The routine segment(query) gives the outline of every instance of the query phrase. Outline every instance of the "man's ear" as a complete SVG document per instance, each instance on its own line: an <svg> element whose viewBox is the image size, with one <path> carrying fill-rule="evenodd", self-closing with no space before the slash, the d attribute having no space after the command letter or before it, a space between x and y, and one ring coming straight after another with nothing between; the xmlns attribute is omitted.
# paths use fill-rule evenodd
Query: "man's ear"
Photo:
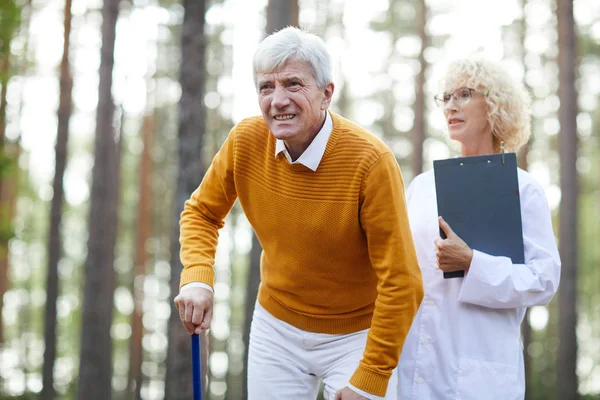
<svg viewBox="0 0 600 400"><path fill-rule="evenodd" d="M321 105L321 109L324 110L328 109L330 105L334 91L334 84L331 82L326 85L327 86L323 89L324 93L324 98Z"/></svg>

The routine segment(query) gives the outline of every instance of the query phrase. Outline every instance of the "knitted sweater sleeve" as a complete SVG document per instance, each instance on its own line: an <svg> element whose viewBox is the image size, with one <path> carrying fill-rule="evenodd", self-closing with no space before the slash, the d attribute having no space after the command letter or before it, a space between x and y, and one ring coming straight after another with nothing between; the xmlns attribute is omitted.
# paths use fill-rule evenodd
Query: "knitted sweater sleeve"
<svg viewBox="0 0 600 400"><path fill-rule="evenodd" d="M361 198L360 220L367 238L369 255L372 266L378 278L377 295L372 322L362 360L350 381L353 386L370 393L384 397L392 371L397 365L402 347L423 296L423 286L408 219L404 191L404 185L399 166L391 153L385 153L373 164L363 182Z"/></svg>
<svg viewBox="0 0 600 400"><path fill-rule="evenodd" d="M234 128L213 160L200 185L186 202L180 220L180 256L183 267L180 282L180 287L191 282L201 282L214 287L214 261L218 239L218 230L224 226L224 219L232 208L237 196L235 188L234 175L234 144L235 128Z"/></svg>

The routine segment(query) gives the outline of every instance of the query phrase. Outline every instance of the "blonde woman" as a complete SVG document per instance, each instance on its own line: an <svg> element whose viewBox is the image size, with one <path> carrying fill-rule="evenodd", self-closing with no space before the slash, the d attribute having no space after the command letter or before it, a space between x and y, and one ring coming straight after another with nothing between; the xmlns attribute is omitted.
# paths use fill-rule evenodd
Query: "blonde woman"
<svg viewBox="0 0 600 400"><path fill-rule="evenodd" d="M525 388L523 350L520 341L520 326L528 306L548 304L558 288L560 274L560 261L552 228L550 211L543 190L527 172L518 169L525 260L525 264L513 264L510 258L493 256L469 247L442 218L438 218L433 170L426 172L414 178L407 192L409 218L424 283L425 295L405 342L398 369L400 399L437 400L459 399L464 400L523 400ZM459 144L462 157L498 153L502 141L508 151L516 151L530 136L530 99L521 84L511 79L499 63L473 58L455 62L448 67L444 82L445 91L434 98L445 114L450 138ZM465 270L464 278L444 279L442 271ZM447 239L439 238L439 227L445 231Z"/></svg>

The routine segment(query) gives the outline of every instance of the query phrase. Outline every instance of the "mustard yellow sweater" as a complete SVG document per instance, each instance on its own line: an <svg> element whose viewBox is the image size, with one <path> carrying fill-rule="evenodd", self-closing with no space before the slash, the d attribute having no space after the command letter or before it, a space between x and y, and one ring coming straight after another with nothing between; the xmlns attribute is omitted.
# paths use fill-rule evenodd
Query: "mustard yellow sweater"
<svg viewBox="0 0 600 400"><path fill-rule="evenodd" d="M398 164L387 146L367 131L332 113L333 129L321 162L315 172L299 164L290 164L282 153L275 157L275 139L261 117L247 118L234 127L212 163L199 187L186 203L181 218L181 258L184 269L181 276L181 285L197 281L213 286L214 272L213 268L218 232L237 197L263 248L258 302L277 318L303 330L331 334L344 334L370 328L363 359L350 381L355 387L380 396L384 396L391 372L397 364L404 341L423 295L422 281L407 217L402 176Z"/></svg>

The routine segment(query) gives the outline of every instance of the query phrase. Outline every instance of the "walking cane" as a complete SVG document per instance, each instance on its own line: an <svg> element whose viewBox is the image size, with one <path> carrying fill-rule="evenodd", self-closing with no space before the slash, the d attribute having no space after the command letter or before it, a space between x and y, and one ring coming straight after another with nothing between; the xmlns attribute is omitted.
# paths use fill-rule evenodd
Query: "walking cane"
<svg viewBox="0 0 600 400"><path fill-rule="evenodd" d="M192 350L192 363L193 385L193 400L202 400L202 392L201 369L201 359L200 338L199 334L191 334Z"/></svg>

